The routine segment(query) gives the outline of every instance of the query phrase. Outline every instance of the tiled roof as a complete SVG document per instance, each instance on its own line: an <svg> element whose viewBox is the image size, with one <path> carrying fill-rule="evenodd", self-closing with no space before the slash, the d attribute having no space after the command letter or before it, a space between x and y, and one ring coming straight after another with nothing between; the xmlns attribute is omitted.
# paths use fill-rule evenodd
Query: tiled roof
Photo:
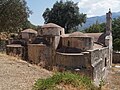
<svg viewBox="0 0 120 90"><path fill-rule="evenodd" d="M104 33L84 33L87 35L94 38L94 42L99 42L97 43L105 44L105 38L106 34Z"/></svg>
<svg viewBox="0 0 120 90"><path fill-rule="evenodd" d="M52 23L47 23L49 24L45 24L41 27L44 28L62 28L62 27L56 24Z"/></svg>
<svg viewBox="0 0 120 90"><path fill-rule="evenodd" d="M37 31L32 29L26 29L20 32L24 32L29 33L33 33L37 34Z"/></svg>
<svg viewBox="0 0 120 90"><path fill-rule="evenodd" d="M99 49L103 47L102 45L94 43L93 48L94 49Z"/></svg>
<svg viewBox="0 0 120 90"><path fill-rule="evenodd" d="M102 36L102 33L85 33L85 35L87 35L91 37L94 37L94 41L97 42L97 41L101 34Z"/></svg>
<svg viewBox="0 0 120 90"><path fill-rule="evenodd" d="M62 35L60 36L62 37L69 37L70 34L64 34Z"/></svg>

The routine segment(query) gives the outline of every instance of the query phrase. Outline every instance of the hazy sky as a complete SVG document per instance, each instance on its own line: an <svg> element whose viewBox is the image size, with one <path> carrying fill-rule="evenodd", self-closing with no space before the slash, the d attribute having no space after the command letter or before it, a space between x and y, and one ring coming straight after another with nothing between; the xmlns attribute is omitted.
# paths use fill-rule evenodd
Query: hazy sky
<svg viewBox="0 0 120 90"><path fill-rule="evenodd" d="M87 14L88 17L97 16L104 15L107 11L108 13L108 11L110 7L112 12L116 12L120 11L120 0L73 0L71 1L78 2L78 5L80 9L80 12L83 13ZM32 9L33 13L30 17L29 19L33 24L38 25L42 25L44 23L44 19L43 19L42 15L46 8L51 8L56 1L60 1L58 0L26 0L27 2L27 4L31 11ZM62 0L65 1L67 0Z"/></svg>

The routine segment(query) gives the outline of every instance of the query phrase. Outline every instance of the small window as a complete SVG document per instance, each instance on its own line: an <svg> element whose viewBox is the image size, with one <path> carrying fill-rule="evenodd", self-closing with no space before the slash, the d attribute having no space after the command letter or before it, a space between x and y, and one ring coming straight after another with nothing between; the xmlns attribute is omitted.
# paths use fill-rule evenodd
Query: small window
<svg viewBox="0 0 120 90"><path fill-rule="evenodd" d="M89 47L90 43L89 39L85 39L85 46Z"/></svg>
<svg viewBox="0 0 120 90"><path fill-rule="evenodd" d="M69 48L70 44L70 41L68 41L67 45Z"/></svg>
<svg viewBox="0 0 120 90"><path fill-rule="evenodd" d="M60 35L62 35L62 32L60 30Z"/></svg>
<svg viewBox="0 0 120 90"><path fill-rule="evenodd" d="M107 65L107 58L105 58L105 68Z"/></svg>
<svg viewBox="0 0 120 90"><path fill-rule="evenodd" d="M40 33L43 34L43 30L41 29Z"/></svg>

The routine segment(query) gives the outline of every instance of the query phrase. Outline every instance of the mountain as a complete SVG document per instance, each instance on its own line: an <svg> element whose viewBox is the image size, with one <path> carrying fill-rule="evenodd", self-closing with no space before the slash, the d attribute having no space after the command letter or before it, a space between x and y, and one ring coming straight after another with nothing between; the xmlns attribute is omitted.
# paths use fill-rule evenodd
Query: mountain
<svg viewBox="0 0 120 90"><path fill-rule="evenodd" d="M84 23L83 26L80 28L83 29L87 28L96 23L96 20L99 24L100 23L106 22L106 15L101 15L103 16L98 16L87 18L85 25ZM116 18L120 16L120 12L115 12L117 13L112 13L112 18Z"/></svg>

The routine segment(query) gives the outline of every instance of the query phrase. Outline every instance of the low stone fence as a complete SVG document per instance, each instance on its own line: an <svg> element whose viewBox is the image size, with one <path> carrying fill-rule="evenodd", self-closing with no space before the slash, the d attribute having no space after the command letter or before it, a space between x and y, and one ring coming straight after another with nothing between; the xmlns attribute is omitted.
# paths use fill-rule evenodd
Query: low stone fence
<svg viewBox="0 0 120 90"><path fill-rule="evenodd" d="M92 76L93 76L92 73L93 72L91 68L92 68L90 64L90 63L87 62L91 59L86 57L88 56L86 56L87 54L85 56L85 53L64 53L56 52L56 58L54 62L56 67L57 67L57 70L61 72L64 71L70 71L75 72L82 75L86 75L90 77L92 79L93 79Z"/></svg>
<svg viewBox="0 0 120 90"><path fill-rule="evenodd" d="M111 62L116 63L120 63L120 52L113 52L113 61Z"/></svg>
<svg viewBox="0 0 120 90"><path fill-rule="evenodd" d="M0 40L0 52L4 52L6 50L7 40Z"/></svg>
<svg viewBox="0 0 120 90"><path fill-rule="evenodd" d="M23 55L23 46L19 45L16 45L12 44L10 45L6 45L6 54L9 55L16 57L18 57L22 59Z"/></svg>

